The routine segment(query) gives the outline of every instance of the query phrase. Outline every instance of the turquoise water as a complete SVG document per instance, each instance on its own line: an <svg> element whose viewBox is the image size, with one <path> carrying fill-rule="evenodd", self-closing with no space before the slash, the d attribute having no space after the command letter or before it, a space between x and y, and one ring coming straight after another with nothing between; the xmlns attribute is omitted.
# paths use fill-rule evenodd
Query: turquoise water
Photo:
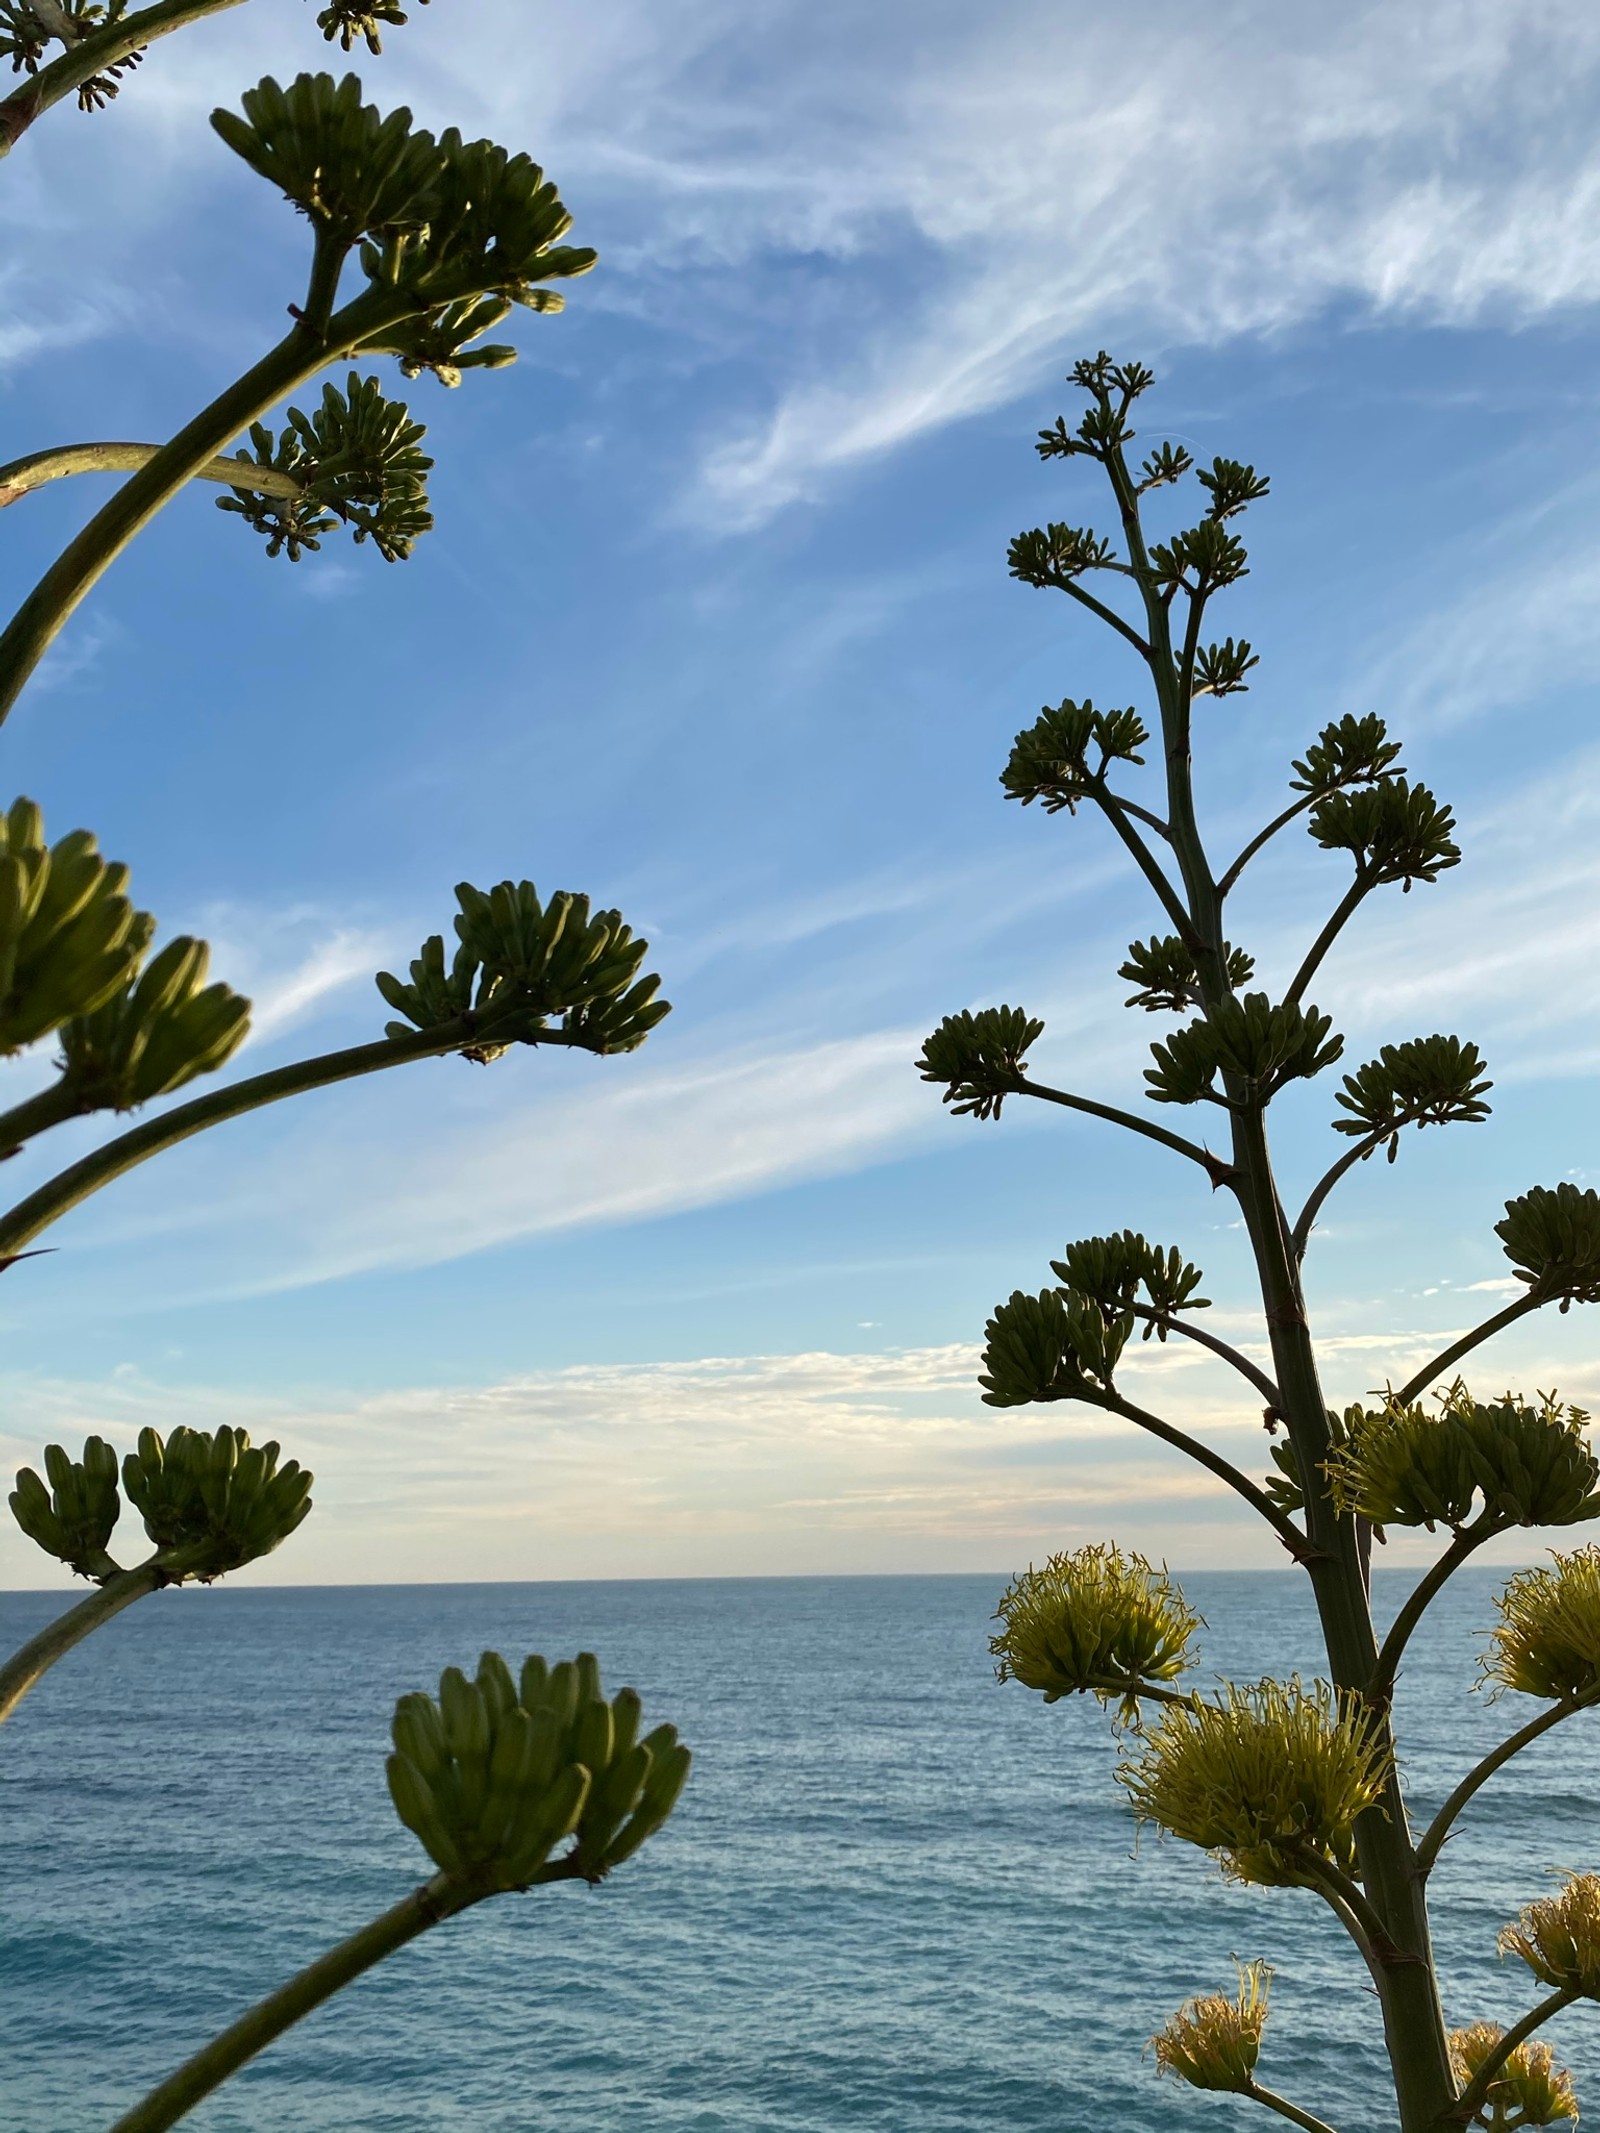
<svg viewBox="0 0 1600 2133"><path fill-rule="evenodd" d="M0 1735L0 2038L4 2133L73 2133L104 2126L247 2004L421 1879L422 1855L389 1810L380 1770L393 1698L491 1644L513 1655L597 1650L611 1687L630 1680L698 1751L689 1791L669 1828L599 1891L565 1886L494 1903L434 1931L308 2020L187 2121L202 2133L716 2133L720 2130L1119 2133L1276 2122L1248 2106L1159 2084L1140 2046L1185 1995L1231 1981L1230 1956L1265 1955L1279 1970L1261 2076L1347 2133L1386 2130L1376 2014L1356 1958L1312 1897L1229 1889L1200 1855L1135 1836L1111 1774L1116 1749L1104 1716L994 1685L985 1643L1000 1578L932 1577L164 1593L141 1604L57 1668ZM1451 2020L1519 2013L1535 1996L1521 1966L1495 1962L1494 1932L1556 1867L1600 1866L1600 1718L1561 1727L1483 1794L1435 1880ZM1460 1577L1413 1655L1399 1701L1410 1792L1424 1811L1532 1705L1467 1695L1492 1579ZM1183 1582L1207 1618L1206 1663L1234 1676L1315 1668L1314 1624L1300 1580L1290 1573L1195 1576ZM1600 2112L1600 2019L1580 2006L1552 2034ZM56 1611L44 1594L0 1597L8 1647ZM1392 1610L1406 1581L1379 1578L1379 1606Z"/></svg>

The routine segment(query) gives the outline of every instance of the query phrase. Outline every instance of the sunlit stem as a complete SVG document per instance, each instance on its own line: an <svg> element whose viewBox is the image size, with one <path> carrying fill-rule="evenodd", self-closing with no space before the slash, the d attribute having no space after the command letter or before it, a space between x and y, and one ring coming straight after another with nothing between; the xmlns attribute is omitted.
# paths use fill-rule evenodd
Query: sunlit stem
<svg viewBox="0 0 1600 2133"><path fill-rule="evenodd" d="M1398 1404L1407 1404L1416 1399L1428 1386L1469 1352L1517 1320L1554 1299L1530 1294L1522 1296L1460 1338L1416 1373L1394 1396Z"/></svg>
<svg viewBox="0 0 1600 2133"><path fill-rule="evenodd" d="M1500 2038L1458 2098L1453 2116L1462 2123L1468 2123L1485 2101L1490 2087L1514 2052L1548 2020L1582 1995L1574 1988L1562 1987L1550 1994Z"/></svg>
<svg viewBox="0 0 1600 2133"><path fill-rule="evenodd" d="M0 156L4 156L39 115L143 47L191 23L240 4L240 0L163 0L87 35L0 102Z"/></svg>
<svg viewBox="0 0 1600 2133"><path fill-rule="evenodd" d="M0 466L0 509L56 479L86 473L135 473L145 469L163 447L135 442L96 442L44 449ZM301 494L303 485L294 475L244 458L218 456L197 467L190 477L291 500Z"/></svg>
<svg viewBox="0 0 1600 2133"><path fill-rule="evenodd" d="M415 1060L448 1055L485 1034L471 1020L462 1018L437 1028L335 1052L266 1072L186 1103L120 1135L55 1176L0 1218L0 1259L17 1252L51 1224L106 1185L173 1145L217 1124L309 1090L329 1086ZM576 1041L559 1030L539 1031L524 1041L570 1047Z"/></svg>
<svg viewBox="0 0 1600 2133"><path fill-rule="evenodd" d="M1265 2106L1303 2129L1305 2133L1335 2133L1326 2122L1252 2080L1240 2093Z"/></svg>
<svg viewBox="0 0 1600 2133"><path fill-rule="evenodd" d="M0 1667L0 1723L9 1717L21 1700L50 1667L125 1608L163 1586L168 1576L154 1558L132 1569L118 1570L77 1604L56 1617Z"/></svg>
<svg viewBox="0 0 1600 2133"><path fill-rule="evenodd" d="M1455 1821L1479 1789L1500 1769L1541 1735L1569 1717L1600 1702L1600 1688L1592 1689L1577 1697L1562 1699L1509 1737L1478 1763L1447 1798L1417 1847L1414 1867L1419 1878L1427 1878Z"/></svg>
<svg viewBox="0 0 1600 2133"><path fill-rule="evenodd" d="M1404 1602L1385 1637L1367 1695L1372 1702L1386 1702L1392 1694L1400 1661L1410 1637L1427 1609L1447 1581L1477 1548L1504 1529L1486 1511L1470 1526L1459 1530L1443 1555L1427 1570Z"/></svg>

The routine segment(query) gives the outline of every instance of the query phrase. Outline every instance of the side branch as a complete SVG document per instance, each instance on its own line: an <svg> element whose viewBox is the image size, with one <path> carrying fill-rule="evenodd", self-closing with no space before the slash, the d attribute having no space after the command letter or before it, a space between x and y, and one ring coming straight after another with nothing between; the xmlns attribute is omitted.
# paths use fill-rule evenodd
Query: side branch
<svg viewBox="0 0 1600 2133"><path fill-rule="evenodd" d="M1034 1082L1025 1075L1020 1075L1009 1093L1023 1094L1058 1104L1110 1122L1158 1143L1183 1156L1205 1170L1214 1188L1230 1182L1234 1173L1232 1164L1201 1146L1163 1128L1113 1106Z"/></svg>
<svg viewBox="0 0 1600 2133"><path fill-rule="evenodd" d="M1303 1261L1317 1216L1334 1188L1357 1163L1367 1157L1389 1137L1389 1128L1380 1133L1371 1134L1356 1142L1339 1157L1319 1181L1309 1196L1291 1232L1290 1244L1297 1264Z"/></svg>
<svg viewBox="0 0 1600 2133"><path fill-rule="evenodd" d="M1149 1306L1130 1301L1125 1307L1133 1316L1162 1330L1175 1332L1203 1346L1228 1363L1249 1381L1273 1409L1282 1410L1282 1396L1276 1383L1233 1346L1207 1330L1196 1325L1170 1317Z"/></svg>
<svg viewBox="0 0 1600 2133"><path fill-rule="evenodd" d="M1401 1657L1421 1617L1447 1581L1478 1547L1504 1529L1486 1511L1469 1526L1459 1530L1443 1555L1427 1570L1401 1607L1382 1643L1373 1676L1364 1695L1373 1703L1386 1703L1392 1695Z"/></svg>
<svg viewBox="0 0 1600 2133"><path fill-rule="evenodd" d="M96 442L44 449L0 466L0 509L53 480L83 473L135 473L146 467L162 447L135 442ZM290 499L301 495L302 485L291 473L259 465L251 459L219 456L194 469L194 478Z"/></svg>
<svg viewBox="0 0 1600 2133"><path fill-rule="evenodd" d="M1463 2124L1469 2123L1486 2099L1490 2087L1514 2052L1554 2015L1581 1996L1576 1990L1564 1986L1550 1994L1501 2037L1457 2099L1450 2116Z"/></svg>
<svg viewBox="0 0 1600 2133"><path fill-rule="evenodd" d="M89 34L0 102L0 156L7 154L19 138L44 111L159 38L203 18L241 4L241 0L158 0L158 3Z"/></svg>
<svg viewBox="0 0 1600 2133"><path fill-rule="evenodd" d="M1147 845L1127 817L1124 805L1100 784L1091 787L1092 796L1131 854L1183 939L1192 941L1194 933L1193 921L1186 907Z"/></svg>
<svg viewBox="0 0 1600 2133"><path fill-rule="evenodd" d="M9 1717L21 1700L50 1667L116 1614L167 1583L167 1575L154 1558L130 1570L117 1570L102 1585L51 1621L0 1667L0 1723Z"/></svg>
<svg viewBox="0 0 1600 2133"><path fill-rule="evenodd" d="M1592 1689L1579 1697L1563 1699L1518 1730L1474 1767L1446 1800L1422 1839L1415 1856L1415 1872L1419 1878L1427 1878L1456 1819L1483 1784L1527 1746L1558 1723L1600 1701L1600 1689Z"/></svg>
<svg viewBox="0 0 1600 2133"><path fill-rule="evenodd" d="M1462 1337L1429 1362L1400 1389L1394 1398L1401 1404L1410 1404L1437 1378L1473 1349L1518 1319L1543 1306L1548 1299L1525 1294Z"/></svg>
<svg viewBox="0 0 1600 2133"><path fill-rule="evenodd" d="M1319 793L1307 793L1283 811L1247 843L1219 880L1217 890L1219 902L1229 894L1250 861L1274 836L1318 802L1323 795Z"/></svg>
<svg viewBox="0 0 1600 2133"><path fill-rule="evenodd" d="M1318 1554L1305 1535L1262 1489L1207 1444L1131 1402L1112 1389L1104 1392L1079 1391L1066 1396L1098 1407L1130 1421L1193 1459L1236 1491L1271 1526L1296 1562L1306 1564Z"/></svg>
<svg viewBox="0 0 1600 2133"><path fill-rule="evenodd" d="M1149 660L1150 648L1138 632L1109 606L1096 598L1074 580L1051 578L1050 583L1067 594L1122 636L1144 660Z"/></svg>
<svg viewBox="0 0 1600 2133"><path fill-rule="evenodd" d="M1284 998L1286 1005L1297 1004L1303 996L1306 987L1345 925L1375 884L1371 878L1359 872L1307 953Z"/></svg>
<svg viewBox="0 0 1600 2133"><path fill-rule="evenodd" d="M465 1017L431 1030L351 1048L265 1072L176 1107L149 1122L121 1134L55 1176L0 1218L0 1261L16 1254L51 1224L102 1187L175 1144L217 1124L288 1097L415 1060L449 1055L484 1034ZM573 1040L559 1030L540 1032L526 1042L572 1046Z"/></svg>
<svg viewBox="0 0 1600 2133"><path fill-rule="evenodd" d="M1333 2129L1320 2119L1284 2098L1258 2084L1252 2078L1245 2087L1237 2092L1263 2105L1303 2129L1303 2133L1335 2133Z"/></svg>

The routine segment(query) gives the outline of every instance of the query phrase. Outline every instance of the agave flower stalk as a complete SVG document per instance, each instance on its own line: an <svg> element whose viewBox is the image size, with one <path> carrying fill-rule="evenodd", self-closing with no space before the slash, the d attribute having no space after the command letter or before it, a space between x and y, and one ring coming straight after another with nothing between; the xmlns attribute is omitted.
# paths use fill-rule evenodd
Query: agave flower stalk
<svg viewBox="0 0 1600 2133"><path fill-rule="evenodd" d="M1196 803L1191 764L1204 705L1247 690L1260 657L1245 639L1209 637L1210 610L1249 570L1238 520L1270 487L1252 466L1220 457L1204 468L1173 442L1135 453L1133 412L1154 381L1148 369L1100 354L1074 368L1086 411L1039 433L1040 458L1095 470L1110 490L1112 531L1055 521L1017 536L1009 568L1023 584L1061 592L1132 655L1146 701L1115 710L1068 697L1019 733L1000 780L1007 797L1057 816L1098 815L1130 858L1165 930L1132 943L1120 968L1132 1009L1182 1018L1152 1049L1143 1092L1151 1106L1187 1108L1212 1131L1176 1133L1133 1110L1080 1097L1032 1068L1045 1025L1014 1003L948 1017L928 1040L919 1065L955 1112L992 1121L1010 1098L1045 1100L1164 1145L1233 1199L1253 1257L1261 1311L1257 1340L1236 1345L1201 1336L1198 1269L1130 1231L1068 1245L1051 1291L1017 1291L990 1319L981 1385L991 1405L1073 1400L1119 1415L1204 1466L1258 1514L1311 1582L1326 1654L1326 1684L1227 1685L1209 1702L1129 1674L1129 1697L1158 1707L1122 1777L1141 1816L1214 1853L1228 1874L1316 1890L1347 1929L1376 1986L1402 2133L1440 2133L1476 2111L1488 2085L1468 2086L1445 2024L1427 1912L1427 1877L1454 1819L1495 1771L1541 1733L1599 1699L1600 1593L1564 1558L1560 1591L1514 1586L1498 1649L1505 1684L1555 1700L1468 1775L1419 1842L1398 1782L1391 1695L1413 1630L1456 1569L1497 1533L1578 1523L1600 1512L1600 1472L1581 1413L1548 1398L1483 1400L1455 1382L1434 1410L1424 1396L1496 1333L1536 1309L1600 1300L1600 1195L1567 1181L1511 1200L1496 1230L1524 1293L1449 1345L1377 1407L1329 1410L1303 1277L1319 1217L1344 1178L1381 1154L1391 1163L1412 1133L1483 1122L1491 1083L1477 1047L1445 1032L1404 1039L1344 1076L1331 1126L1347 1142L1293 1212L1274 1169L1268 1112L1285 1088L1323 1076L1343 1057L1343 1039L1310 995L1371 896L1428 885L1461 861L1452 811L1407 773L1382 717L1350 714L1329 725L1292 765L1288 803L1223 866L1214 863ZM1129 1401L1116 1376L1132 1330L1197 1339L1248 1384L1268 1427L1272 1471L1260 1482L1172 1420ZM1230 899L1258 854L1296 825L1351 872L1280 991L1267 991L1227 922ZM1391 1525L1441 1532L1442 1549L1380 1644L1369 1600L1370 1553ZM1199 519L1167 531L1152 524L1155 500L1193 475L1204 493ZM1003 1671L1054 1695L1073 1685L1070 1671L1027 1650L1028 1671L997 1641ZM1007 1637L1023 1581L1001 1602ZM1050 1652L1090 1649L1058 1637Z"/></svg>

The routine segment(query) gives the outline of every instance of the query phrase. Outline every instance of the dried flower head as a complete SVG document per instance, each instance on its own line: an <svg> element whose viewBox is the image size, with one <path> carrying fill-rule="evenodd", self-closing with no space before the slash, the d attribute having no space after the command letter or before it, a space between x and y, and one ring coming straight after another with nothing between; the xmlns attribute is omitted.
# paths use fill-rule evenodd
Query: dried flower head
<svg viewBox="0 0 1600 2133"><path fill-rule="evenodd" d="M1526 1694L1556 1700L1576 1699L1600 1689L1600 1549L1593 1544L1567 1554L1555 1553L1552 1564L1512 1575L1496 1602L1501 1617L1482 1662L1485 1679Z"/></svg>
<svg viewBox="0 0 1600 2133"><path fill-rule="evenodd" d="M1267 2015L1272 1970L1260 1960L1238 1965L1239 1985L1236 1999L1219 1993L1190 1999L1151 2041L1160 2074L1168 2074L1203 2090L1249 2093Z"/></svg>
<svg viewBox="0 0 1600 2133"><path fill-rule="evenodd" d="M1518 2047L1509 2055L1490 2083L1474 2120L1498 2133L1515 2128L1547 2126L1561 2121L1576 2122L1580 2114L1569 2072L1554 2067L1550 2045L1529 2040ZM1453 2069L1462 2087L1472 2080L1505 2034L1499 2024L1483 2021L1451 2033L1449 2041Z"/></svg>
<svg viewBox="0 0 1600 2133"><path fill-rule="evenodd" d="M1250 1687L1227 1685L1217 1697L1168 1706L1144 1738L1141 1753L1117 1770L1139 1818L1216 1855L1227 1873L1238 1879L1270 1886L1307 1885L1318 1863L1348 1869L1354 1862L1354 1823L1382 1794L1387 1773L1386 1754L1370 1714L1354 1703L1338 1704L1324 1683L1308 1694L1297 1679L1283 1684L1269 1679Z"/></svg>
<svg viewBox="0 0 1600 2133"><path fill-rule="evenodd" d="M1140 1684L1171 1682L1194 1661L1191 1639L1203 1620L1186 1603L1180 1590L1142 1556L1102 1545L1052 1556L1043 1567L1021 1573L1003 1595L995 1618L1004 1626L990 1641L999 1680L1015 1679L1053 1702L1071 1693L1092 1693L1103 1703L1116 1696L1133 1708Z"/></svg>
<svg viewBox="0 0 1600 2133"><path fill-rule="evenodd" d="M1600 1998L1600 1874L1573 1874L1557 1894L1525 1906L1516 1923L1503 1929L1499 1937L1499 1951L1516 1953L1540 1981L1555 1989L1568 1989L1586 1997Z"/></svg>

